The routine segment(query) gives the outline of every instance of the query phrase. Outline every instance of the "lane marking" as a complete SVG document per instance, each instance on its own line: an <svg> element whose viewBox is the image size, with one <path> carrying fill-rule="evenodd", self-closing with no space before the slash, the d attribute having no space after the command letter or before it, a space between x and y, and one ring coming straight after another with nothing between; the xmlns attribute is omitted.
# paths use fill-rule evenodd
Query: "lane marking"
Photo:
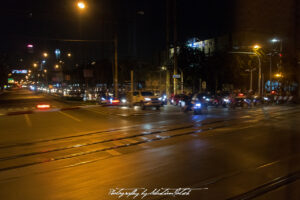
<svg viewBox="0 0 300 200"><path fill-rule="evenodd" d="M69 118L79 122L81 122L81 120L71 115L61 111L59 111L59 113L67 117L69 117Z"/></svg>
<svg viewBox="0 0 300 200"><path fill-rule="evenodd" d="M24 115L27 125L30 127L32 127L32 124L28 114L26 114Z"/></svg>
<svg viewBox="0 0 300 200"><path fill-rule="evenodd" d="M114 156L122 155L122 154L114 150L106 150L106 152Z"/></svg>

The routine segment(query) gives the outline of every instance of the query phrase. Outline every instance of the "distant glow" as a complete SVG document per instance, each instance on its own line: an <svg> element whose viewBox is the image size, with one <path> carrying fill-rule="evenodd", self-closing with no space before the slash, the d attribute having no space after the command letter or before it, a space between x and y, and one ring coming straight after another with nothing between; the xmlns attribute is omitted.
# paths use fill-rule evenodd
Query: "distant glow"
<svg viewBox="0 0 300 200"><path fill-rule="evenodd" d="M45 58L48 57L48 53L44 52L46 53L43 53L43 55Z"/></svg>
<svg viewBox="0 0 300 200"><path fill-rule="evenodd" d="M44 72L47 73L47 69L44 69Z"/></svg>
<svg viewBox="0 0 300 200"><path fill-rule="evenodd" d="M55 49L55 52L56 58L59 58L61 53L62 52L58 49Z"/></svg>
<svg viewBox="0 0 300 200"><path fill-rule="evenodd" d="M73 55L70 53L68 53L67 56L70 57Z"/></svg>
<svg viewBox="0 0 300 200"><path fill-rule="evenodd" d="M127 102L126 99L122 99L121 101L122 103L126 103Z"/></svg>
<svg viewBox="0 0 300 200"><path fill-rule="evenodd" d="M37 64L35 63L34 62L33 67L37 67Z"/></svg>
<svg viewBox="0 0 300 200"><path fill-rule="evenodd" d="M264 101L265 99L267 102L268 98L269 97L264 97Z"/></svg>
<svg viewBox="0 0 300 200"><path fill-rule="evenodd" d="M55 67L55 69L59 69L59 65L57 64L53 67Z"/></svg>
<svg viewBox="0 0 300 200"><path fill-rule="evenodd" d="M151 99L149 98L145 98L145 101L151 101Z"/></svg>
<svg viewBox="0 0 300 200"><path fill-rule="evenodd" d="M27 47L28 48L33 48L33 45L32 44L28 44Z"/></svg>
<svg viewBox="0 0 300 200"><path fill-rule="evenodd" d="M238 96L244 96L244 94L243 93L239 93Z"/></svg>
<svg viewBox="0 0 300 200"><path fill-rule="evenodd" d="M84 9L85 7L85 3L83 2L78 2L77 6L81 9Z"/></svg>
<svg viewBox="0 0 300 200"><path fill-rule="evenodd" d="M275 38L274 38L270 41L274 43L279 42L279 40Z"/></svg>
<svg viewBox="0 0 300 200"><path fill-rule="evenodd" d="M45 64L47 62L44 60L43 59L42 64Z"/></svg>

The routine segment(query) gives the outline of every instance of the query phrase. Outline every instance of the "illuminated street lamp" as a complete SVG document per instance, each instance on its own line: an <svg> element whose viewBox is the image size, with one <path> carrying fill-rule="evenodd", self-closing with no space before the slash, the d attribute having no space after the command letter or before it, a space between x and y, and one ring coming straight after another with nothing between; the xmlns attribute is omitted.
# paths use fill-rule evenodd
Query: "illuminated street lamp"
<svg viewBox="0 0 300 200"><path fill-rule="evenodd" d="M70 53L68 53L67 56L70 57L73 55Z"/></svg>
<svg viewBox="0 0 300 200"><path fill-rule="evenodd" d="M282 78L284 76L280 73L276 73L274 76L278 78Z"/></svg>
<svg viewBox="0 0 300 200"><path fill-rule="evenodd" d="M57 63L54 67L55 69L59 69L59 65Z"/></svg>
<svg viewBox="0 0 300 200"><path fill-rule="evenodd" d="M77 3L78 8L82 10L83 9L86 7L85 3L82 1L81 1Z"/></svg>
<svg viewBox="0 0 300 200"><path fill-rule="evenodd" d="M36 68L38 66L37 63L34 63L33 66L34 67Z"/></svg>
<svg viewBox="0 0 300 200"><path fill-rule="evenodd" d="M47 73L47 69L44 69L44 73Z"/></svg>
<svg viewBox="0 0 300 200"><path fill-rule="evenodd" d="M43 55L46 59L48 57L48 53L44 52Z"/></svg>
<svg viewBox="0 0 300 200"><path fill-rule="evenodd" d="M28 70L29 75L31 72L31 70Z"/></svg>
<svg viewBox="0 0 300 200"><path fill-rule="evenodd" d="M257 50L261 48L259 44L258 46L257 44L252 47L254 48L252 49Z"/></svg>

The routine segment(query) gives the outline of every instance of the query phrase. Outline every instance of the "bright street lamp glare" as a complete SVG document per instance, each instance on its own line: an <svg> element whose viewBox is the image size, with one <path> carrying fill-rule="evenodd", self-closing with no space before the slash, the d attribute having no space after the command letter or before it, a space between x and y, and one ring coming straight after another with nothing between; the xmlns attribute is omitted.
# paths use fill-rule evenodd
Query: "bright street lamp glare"
<svg viewBox="0 0 300 200"><path fill-rule="evenodd" d="M274 43L275 43L279 41L279 40L275 38L270 41Z"/></svg>
<svg viewBox="0 0 300 200"><path fill-rule="evenodd" d="M46 53L43 53L43 55L45 58L48 57L48 53L44 52Z"/></svg>
<svg viewBox="0 0 300 200"><path fill-rule="evenodd" d="M77 4L80 9L84 9L85 7L85 3L83 2L78 2L78 4Z"/></svg>
<svg viewBox="0 0 300 200"><path fill-rule="evenodd" d="M254 45L254 47L253 48L257 50L257 49L262 48L258 45Z"/></svg>

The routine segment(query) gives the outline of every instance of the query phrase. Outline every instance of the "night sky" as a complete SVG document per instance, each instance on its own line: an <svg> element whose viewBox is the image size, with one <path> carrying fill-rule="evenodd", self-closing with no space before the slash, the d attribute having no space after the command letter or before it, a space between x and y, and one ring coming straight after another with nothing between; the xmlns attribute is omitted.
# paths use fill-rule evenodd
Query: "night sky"
<svg viewBox="0 0 300 200"><path fill-rule="evenodd" d="M112 39L114 30L118 30L120 57L135 57L150 62L154 55L165 47L166 4L164 0L87 0L88 7L83 13L79 13L76 7L76 1L70 0L61 0L57 1L51 0L11 0L2 2L1 11L1 45L0 50L3 52L23 52L27 43L37 43L37 49L51 49L60 44L60 40L69 39L95 40L108 41ZM195 36L203 39L222 34L228 30L231 21L230 16L231 11L228 2L216 0L205 1L199 0L177 0L178 37L180 42L185 41L188 37ZM110 46L110 42L96 43L105 49L105 46ZM74 44L69 43L64 45L70 48L74 47ZM135 49L133 44L137 44Z"/></svg>

